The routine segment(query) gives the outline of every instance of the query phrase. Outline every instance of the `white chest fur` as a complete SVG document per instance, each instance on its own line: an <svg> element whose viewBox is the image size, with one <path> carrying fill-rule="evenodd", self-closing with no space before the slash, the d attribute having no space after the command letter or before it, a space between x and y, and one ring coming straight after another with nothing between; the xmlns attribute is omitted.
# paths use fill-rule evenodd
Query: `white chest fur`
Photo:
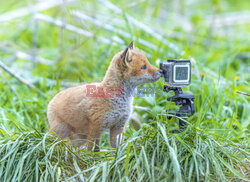
<svg viewBox="0 0 250 182"><path fill-rule="evenodd" d="M123 95L123 97L110 97L110 99L109 99L113 109L106 114L103 120L103 128L119 127L123 127L125 124L125 123L129 121L130 115L131 117L133 107L132 106L134 97L130 95L130 96Z"/></svg>

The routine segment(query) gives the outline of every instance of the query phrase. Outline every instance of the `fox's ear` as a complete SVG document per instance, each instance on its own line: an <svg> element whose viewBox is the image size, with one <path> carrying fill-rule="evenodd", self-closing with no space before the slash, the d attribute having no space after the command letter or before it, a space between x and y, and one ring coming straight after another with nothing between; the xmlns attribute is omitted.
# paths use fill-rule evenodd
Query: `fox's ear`
<svg viewBox="0 0 250 182"><path fill-rule="evenodd" d="M126 48L123 52L122 51L121 57L124 57L125 58L127 53L129 50L133 50L134 48L134 42L132 41Z"/></svg>
<svg viewBox="0 0 250 182"><path fill-rule="evenodd" d="M132 41L128 46L129 49L134 49L134 42Z"/></svg>
<svg viewBox="0 0 250 182"><path fill-rule="evenodd" d="M134 45L133 40L123 52L122 51L121 57L125 62L126 63L131 62L132 61L131 56L131 50L135 49L134 48Z"/></svg>

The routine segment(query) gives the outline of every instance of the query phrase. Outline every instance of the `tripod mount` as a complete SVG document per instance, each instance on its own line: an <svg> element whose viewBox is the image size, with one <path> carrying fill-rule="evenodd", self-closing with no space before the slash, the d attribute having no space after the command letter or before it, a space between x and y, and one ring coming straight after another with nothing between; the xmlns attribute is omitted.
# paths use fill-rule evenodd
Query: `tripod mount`
<svg viewBox="0 0 250 182"><path fill-rule="evenodd" d="M176 130L172 131L173 133L178 132L184 131L186 128L187 123L183 120L193 115L195 111L194 104L194 95L192 94L183 94L183 92L181 88L179 87L173 87L166 85L164 85L164 87L163 91L167 92L174 91L175 95L166 99L169 101L175 102L176 105L181 105L181 106L178 111L166 110L167 113L173 116L168 116L168 119L170 119L174 116L176 116L178 117L179 121L179 130Z"/></svg>

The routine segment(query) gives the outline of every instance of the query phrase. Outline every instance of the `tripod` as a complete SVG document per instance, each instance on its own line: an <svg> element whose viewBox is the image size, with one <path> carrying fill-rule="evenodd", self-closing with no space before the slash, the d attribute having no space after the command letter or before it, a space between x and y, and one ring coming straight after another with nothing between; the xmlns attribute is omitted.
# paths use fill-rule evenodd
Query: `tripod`
<svg viewBox="0 0 250 182"><path fill-rule="evenodd" d="M194 95L192 94L183 94L183 92L181 88L179 87L171 87L167 85L164 85L164 87L163 91L164 91L168 93L170 91L174 91L175 95L166 99L169 101L175 102L176 105L181 105L180 109L178 111L166 110L167 113L173 115L173 116L168 116L168 119L170 119L174 116L175 116L179 117L179 130L176 130L172 131L173 133L178 132L184 131L185 130L187 126L186 126L187 124L183 119L187 118L193 115L195 111L194 104Z"/></svg>

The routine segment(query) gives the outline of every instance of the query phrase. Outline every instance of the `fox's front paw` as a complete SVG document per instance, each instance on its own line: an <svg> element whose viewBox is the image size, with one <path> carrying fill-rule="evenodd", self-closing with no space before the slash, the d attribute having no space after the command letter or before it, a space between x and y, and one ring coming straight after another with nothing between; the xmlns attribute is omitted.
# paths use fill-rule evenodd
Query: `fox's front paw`
<svg viewBox="0 0 250 182"><path fill-rule="evenodd" d="M91 142L89 142L87 149L88 151L92 152L93 150L93 143ZM99 145L95 144L94 151L95 152L99 152L100 150L100 149Z"/></svg>

